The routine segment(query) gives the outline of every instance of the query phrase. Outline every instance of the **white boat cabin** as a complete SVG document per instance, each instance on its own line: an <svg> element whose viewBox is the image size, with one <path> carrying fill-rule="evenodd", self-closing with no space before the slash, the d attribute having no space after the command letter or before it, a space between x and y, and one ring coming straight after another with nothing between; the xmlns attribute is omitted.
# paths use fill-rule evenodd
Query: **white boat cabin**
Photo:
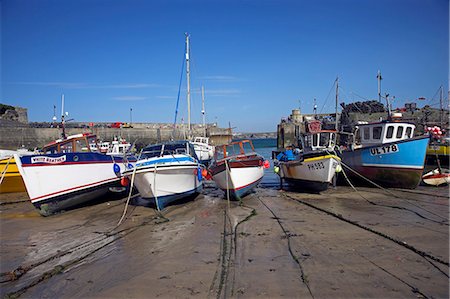
<svg viewBox="0 0 450 299"><path fill-rule="evenodd" d="M304 152L307 152L325 150L333 150L335 145L336 135L336 131L332 130L323 130L313 133L305 134L300 137L299 144L302 148L300 149Z"/></svg>
<svg viewBox="0 0 450 299"><path fill-rule="evenodd" d="M356 143L362 146L369 146L379 144L389 143L412 138L414 135L415 125L409 123L399 122L382 122L378 123L361 124L357 126L356 133Z"/></svg>
<svg viewBox="0 0 450 299"><path fill-rule="evenodd" d="M207 137L194 137L193 142L194 143L201 143L210 145L209 144L209 138Z"/></svg>
<svg viewBox="0 0 450 299"><path fill-rule="evenodd" d="M123 140L124 141L118 141L116 140L111 143L108 150L107 150L106 154L111 155L122 155L127 153L131 146L131 144Z"/></svg>

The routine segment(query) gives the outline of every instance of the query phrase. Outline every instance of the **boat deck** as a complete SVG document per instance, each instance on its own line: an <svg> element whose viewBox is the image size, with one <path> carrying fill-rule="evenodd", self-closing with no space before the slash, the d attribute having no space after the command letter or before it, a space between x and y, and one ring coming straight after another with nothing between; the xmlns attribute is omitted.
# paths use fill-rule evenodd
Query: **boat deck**
<svg viewBox="0 0 450 299"><path fill-rule="evenodd" d="M280 297L313 298L449 298L449 200L447 187L433 188L420 187L415 190L390 190L390 193L370 188L358 188L358 194L348 187L331 188L321 194L305 194L284 190L257 188L255 192L244 198L243 205L223 200L223 192L209 184L196 200L170 206L163 211L163 217L157 215L154 209L129 205L124 223L116 227L124 208L125 199L112 200L107 197L95 204L49 217L42 217L26 199L26 193L2 195L0 220L1 234L1 296L36 298L117 298L256 297L276 298Z"/></svg>

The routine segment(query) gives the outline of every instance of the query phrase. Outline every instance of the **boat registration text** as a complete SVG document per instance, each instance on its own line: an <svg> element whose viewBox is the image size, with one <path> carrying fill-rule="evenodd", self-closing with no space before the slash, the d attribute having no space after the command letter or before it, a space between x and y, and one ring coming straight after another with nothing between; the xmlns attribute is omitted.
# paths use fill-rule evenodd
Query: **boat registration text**
<svg viewBox="0 0 450 299"><path fill-rule="evenodd" d="M398 146L396 144L392 144L390 145L382 146L370 149L370 152L372 156L387 154L392 153L398 152L399 150Z"/></svg>
<svg viewBox="0 0 450 299"><path fill-rule="evenodd" d="M317 162L313 163L306 165L308 166L308 170L315 170L324 169L325 167L324 163L322 162Z"/></svg>

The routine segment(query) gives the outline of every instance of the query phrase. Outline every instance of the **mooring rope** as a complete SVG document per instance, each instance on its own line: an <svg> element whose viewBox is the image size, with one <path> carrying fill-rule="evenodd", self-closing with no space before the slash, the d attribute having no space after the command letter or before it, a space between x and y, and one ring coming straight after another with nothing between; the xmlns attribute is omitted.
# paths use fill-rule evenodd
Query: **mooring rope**
<svg viewBox="0 0 450 299"><path fill-rule="evenodd" d="M2 183L4 178L6 175L7 170L11 160L12 159L15 157L11 156L8 160L8 162L7 162L5 167L3 171L2 170L2 175L0 180L0 184Z"/></svg>

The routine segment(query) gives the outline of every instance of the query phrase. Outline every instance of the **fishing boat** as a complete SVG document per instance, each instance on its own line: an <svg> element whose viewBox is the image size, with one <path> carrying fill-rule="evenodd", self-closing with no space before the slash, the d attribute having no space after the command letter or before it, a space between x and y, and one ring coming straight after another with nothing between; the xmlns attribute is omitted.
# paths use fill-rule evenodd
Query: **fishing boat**
<svg viewBox="0 0 450 299"><path fill-rule="evenodd" d="M215 154L213 159L209 168L212 178L217 185L222 190L233 199L241 199L252 191L262 179L264 174L264 168L269 168L269 162L264 160L262 156L255 152L253 145L251 140L240 140L224 145L215 147Z"/></svg>
<svg viewBox="0 0 450 299"><path fill-rule="evenodd" d="M302 133L297 143L299 147L291 148L287 148L285 151L278 154L274 163L274 169L281 179L300 191L313 192L319 192L327 190L329 186L340 167L340 158L335 154L333 150L336 140L336 130L322 130L320 121L314 120L312 121L307 121L306 132Z"/></svg>
<svg viewBox="0 0 450 299"><path fill-rule="evenodd" d="M64 114L62 112L61 123L62 133L60 139L51 142L43 147L40 154L21 156L14 154L17 167L22 177L31 202L39 211L41 215L47 216L60 211L69 209L92 200L111 191L125 190L120 184L121 174L132 160L128 161L127 157L107 155L91 149L98 148L98 142L95 134L87 133L66 136ZM64 95L61 100L64 108Z"/></svg>
<svg viewBox="0 0 450 299"><path fill-rule="evenodd" d="M186 141L173 141L148 146L144 148L135 166L125 171L123 175L133 182L133 186L135 186L143 199L155 205L158 210L161 210L174 201L196 196L202 189L202 169L197 159L194 148L190 142Z"/></svg>
<svg viewBox="0 0 450 299"><path fill-rule="evenodd" d="M108 149L106 152L106 154L111 155L125 155L128 153L131 148L131 144L124 139L122 138L115 138L109 145Z"/></svg>
<svg viewBox="0 0 450 299"><path fill-rule="evenodd" d="M209 164L214 155L214 146L210 145L208 137L194 137L192 142L195 151L200 163L205 165Z"/></svg>
<svg viewBox="0 0 450 299"><path fill-rule="evenodd" d="M115 188L120 188L121 171L125 170L128 161L123 157L107 155L99 152L91 151L89 144L95 142L96 135L85 133L62 138L48 144L42 150L44 154L22 156L14 155L17 167L22 177L32 204L38 209L41 215L47 216L60 211L69 209L92 200L111 191L121 190ZM82 147L87 147L87 151L82 151Z"/></svg>
<svg viewBox="0 0 450 299"><path fill-rule="evenodd" d="M339 154L345 167L351 169L351 171L346 171L347 175L355 182L364 183L373 182L383 187L400 188L412 189L417 187L421 180L423 171L427 146L430 139L428 135L414 137L415 125L407 122L386 120L379 122L360 124L356 126L355 135L355 141L347 148L342 150Z"/></svg>

